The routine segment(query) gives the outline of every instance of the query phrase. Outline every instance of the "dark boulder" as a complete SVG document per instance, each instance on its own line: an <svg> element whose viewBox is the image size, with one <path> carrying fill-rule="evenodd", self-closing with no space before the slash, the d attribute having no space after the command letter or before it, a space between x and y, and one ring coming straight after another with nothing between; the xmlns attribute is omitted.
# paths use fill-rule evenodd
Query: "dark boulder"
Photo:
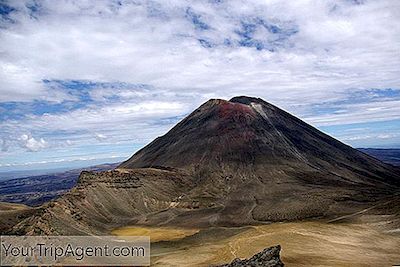
<svg viewBox="0 0 400 267"><path fill-rule="evenodd" d="M281 248L280 245L279 245L264 249L263 251L256 254L249 259L246 259L242 260L238 258L237 258L230 263L228 264L222 265L219 267L283 267L284 265L280 258L280 252Z"/></svg>

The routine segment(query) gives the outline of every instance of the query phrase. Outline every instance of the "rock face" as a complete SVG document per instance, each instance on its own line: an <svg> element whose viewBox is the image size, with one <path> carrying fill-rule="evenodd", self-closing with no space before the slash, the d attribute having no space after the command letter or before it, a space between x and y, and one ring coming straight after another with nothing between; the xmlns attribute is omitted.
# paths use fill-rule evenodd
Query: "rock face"
<svg viewBox="0 0 400 267"><path fill-rule="evenodd" d="M237 226L287 220L295 220L318 217L329 218L356 212L371 206L374 201L382 199L398 190L400 185L400 172L398 168L384 163L338 141L282 110L258 98L236 97L229 101L216 99L207 101L163 136L156 139L119 166L115 171L98 173L82 173L77 185L71 192L44 207L42 213L35 218L21 222L17 227L18 231L62 233L80 234L106 231L110 228L130 223L153 225L193 227L226 226Z"/></svg>
<svg viewBox="0 0 400 267"><path fill-rule="evenodd" d="M249 259L243 259L245 260L237 259L233 260L230 264L226 264L218 267L283 267L284 265L280 258L280 252L281 248L280 245L279 245L264 249L263 251L253 256Z"/></svg>
<svg viewBox="0 0 400 267"><path fill-rule="evenodd" d="M89 171L85 171L81 173L77 186L60 198L41 207L35 215L14 226L13 232L17 234L42 235L84 235L88 233L102 234L116 227L134 222L145 221L146 214L152 214L169 208L174 201L174 196L184 193L190 185L188 175L178 170L164 170L148 168L131 171L119 171L115 170L97 173ZM190 206L184 208L190 210Z"/></svg>

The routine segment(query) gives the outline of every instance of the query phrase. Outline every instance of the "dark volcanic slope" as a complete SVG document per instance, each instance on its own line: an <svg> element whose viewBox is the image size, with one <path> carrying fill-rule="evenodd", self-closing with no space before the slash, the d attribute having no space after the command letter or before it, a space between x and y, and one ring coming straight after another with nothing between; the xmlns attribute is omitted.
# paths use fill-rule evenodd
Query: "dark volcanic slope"
<svg viewBox="0 0 400 267"><path fill-rule="evenodd" d="M70 233L105 232L114 227L130 223L149 225L166 225L196 227L243 225L286 220L296 220L315 217L332 218L357 212L396 194L400 184L400 174L399 170L344 144L321 132L284 111L260 99L245 97L235 97L229 101L213 100L208 101L179 123L165 135L156 139L112 172L82 174L77 186L69 193L42 208L42 213L19 224L14 230L20 233Z"/></svg>

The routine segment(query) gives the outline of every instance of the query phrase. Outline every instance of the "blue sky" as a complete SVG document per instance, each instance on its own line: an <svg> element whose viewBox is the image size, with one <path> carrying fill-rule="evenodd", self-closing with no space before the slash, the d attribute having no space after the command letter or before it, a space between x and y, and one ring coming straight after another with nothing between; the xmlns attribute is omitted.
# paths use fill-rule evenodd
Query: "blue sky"
<svg viewBox="0 0 400 267"><path fill-rule="evenodd" d="M315 1L269 1L213 0L186 1L98 0L72 1L28 0L14 1L0 0L0 171L65 167L123 160L156 137L161 135L203 102L211 98L228 99L237 95L257 96L277 105L336 138L355 147L400 147L400 23L399 18L400 2L393 0L371 1L329 0Z"/></svg>

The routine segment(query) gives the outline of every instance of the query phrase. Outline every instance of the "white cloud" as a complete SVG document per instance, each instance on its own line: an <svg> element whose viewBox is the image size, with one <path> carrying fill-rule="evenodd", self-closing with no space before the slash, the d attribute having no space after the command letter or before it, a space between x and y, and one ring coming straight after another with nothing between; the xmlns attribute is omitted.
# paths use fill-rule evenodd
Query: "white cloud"
<svg viewBox="0 0 400 267"><path fill-rule="evenodd" d="M95 133L95 137L98 141L102 141L107 139L107 136L103 134L97 133Z"/></svg>
<svg viewBox="0 0 400 267"><path fill-rule="evenodd" d="M120 156L112 155L108 156L110 157L93 156L81 157L75 157L67 159L53 159L49 161L48 160L40 161L20 162L0 164L0 167L12 167L21 166L40 165L58 163L68 162L81 161L89 161L105 159L120 159Z"/></svg>
<svg viewBox="0 0 400 267"><path fill-rule="evenodd" d="M397 48L400 40L397 11L399 7L399 1L366 1L364 5L353 5L346 1L245 1L224 1L218 4L196 1L123 1L120 7L113 1L98 1L40 1L40 10L35 19L24 11L12 13L16 23L1 30L2 72L3 83L0 90L8 93L0 95L2 100L13 100L41 98L48 94L39 82L43 79L85 79L103 81L116 81L151 84L157 87L183 92L196 92L208 93L217 91L222 95L229 96L246 93L279 100L289 98L315 103L324 98L336 97L337 93L350 88L378 88L399 86L399 71L395 66L400 65ZM280 25L289 24L298 28L298 33L291 37L288 45L271 52L266 50L258 51L253 47L228 47L219 45L211 49L203 48L197 39L202 38L218 44L229 38L236 42L239 38L236 33L241 27L240 21L256 18ZM188 6L210 27L207 31L197 30L186 14ZM268 40L270 34L259 28L256 38Z"/></svg>
<svg viewBox="0 0 400 267"><path fill-rule="evenodd" d="M396 134L380 134L376 136L378 137L376 138L383 139L388 139L399 136Z"/></svg>
<svg viewBox="0 0 400 267"><path fill-rule="evenodd" d="M344 141L355 141L361 140L380 139L389 139L394 138L399 136L398 134L385 133L381 134L371 134L357 135L340 138Z"/></svg>
<svg viewBox="0 0 400 267"><path fill-rule="evenodd" d="M190 110L181 103L174 102L148 101L139 103L133 102L126 102L122 104L112 104L97 108L91 107L84 109L79 109L68 113L54 114L45 114L41 116L31 116L27 121L27 126L34 129L41 129L46 126L48 130L78 131L83 130L92 130L96 131L100 129L116 131L120 128L126 127L129 122L139 127L141 123L149 122L158 119L184 113Z"/></svg>
<svg viewBox="0 0 400 267"><path fill-rule="evenodd" d="M8 133L12 133L21 136L26 140L32 136L25 134L27 132L38 134L48 133L47 135L57 132L61 132L61 135L53 136L51 140L52 147L60 147L86 145L92 143L93 139L106 143L119 143L123 142L136 143L147 143L152 139L164 133L179 119L175 117L185 115L194 108L189 102L180 102L172 100L156 101L151 100L139 102L132 100L121 103L108 104L97 106L91 106L66 113L62 113L37 115L29 115L26 119L14 120L0 121L0 129ZM205 99L200 98L195 101L204 101Z"/></svg>
<svg viewBox="0 0 400 267"><path fill-rule="evenodd" d="M36 139L29 135L25 134L24 134L20 136L21 146L25 148L29 151L32 152L36 152L43 149L48 147L48 143L42 138L38 139Z"/></svg>
<svg viewBox="0 0 400 267"><path fill-rule="evenodd" d="M395 100L391 101L387 101L366 103L356 104L349 104L341 106L346 109L346 113L334 113L323 115L305 118L307 121L319 126L361 123L373 121L384 121L391 120L400 119L400 100Z"/></svg>

